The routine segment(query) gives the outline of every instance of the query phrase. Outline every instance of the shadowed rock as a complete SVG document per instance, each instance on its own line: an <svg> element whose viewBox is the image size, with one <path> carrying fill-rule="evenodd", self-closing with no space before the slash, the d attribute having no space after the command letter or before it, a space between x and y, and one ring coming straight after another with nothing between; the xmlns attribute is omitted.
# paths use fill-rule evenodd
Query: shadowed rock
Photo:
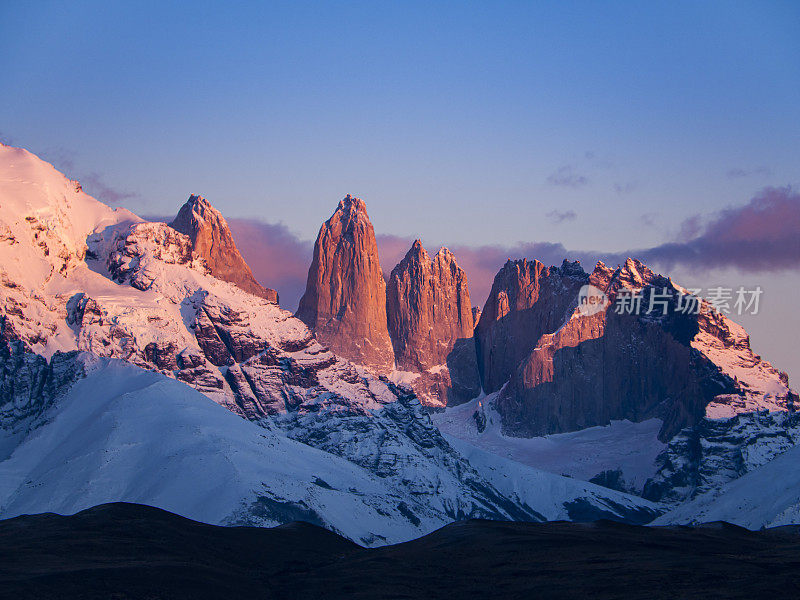
<svg viewBox="0 0 800 600"><path fill-rule="evenodd" d="M401 262L392 271L387 288L387 317L398 369L419 373L420 377L414 382L414 389L425 403L439 406L464 402L478 395L480 389L473 335L473 315L470 301L466 273L458 266L454 255L444 247L431 259L418 239Z"/></svg>
<svg viewBox="0 0 800 600"><path fill-rule="evenodd" d="M629 259L615 270L599 262L587 282L604 293L608 301L603 309L593 314L583 314L574 298L565 318L549 321L540 317L532 322L546 328L531 347L528 337L512 352L526 352L498 397L497 407L502 416L504 431L511 435L532 436L578 430L623 419L638 422L654 417L664 421L659 437L666 442L684 428L696 425L712 410L720 414L746 411L749 402L762 407L767 400L780 410L786 410L793 396L778 372L751 352L745 331L698 299L699 313L681 309L689 295L669 279L657 274L635 259ZM727 362L739 365L737 373L747 381L741 382L724 368ZM638 304L625 308L622 297L639 297ZM488 377L496 376L489 360ZM771 382L762 390L758 382Z"/></svg>

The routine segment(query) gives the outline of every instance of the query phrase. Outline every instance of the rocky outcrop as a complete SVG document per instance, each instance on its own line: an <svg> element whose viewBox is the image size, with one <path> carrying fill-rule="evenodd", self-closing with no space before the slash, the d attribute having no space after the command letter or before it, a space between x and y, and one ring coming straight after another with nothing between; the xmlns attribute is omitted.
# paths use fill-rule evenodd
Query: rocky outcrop
<svg viewBox="0 0 800 600"><path fill-rule="evenodd" d="M588 276L577 262L564 261L561 267L548 267L536 260L508 260L495 277L491 291L481 314L476 330L478 361L484 390L488 393L496 391L508 381L521 361L536 347L536 343L543 334L553 332L566 320L571 305L575 300L581 287L588 282Z"/></svg>
<svg viewBox="0 0 800 600"><path fill-rule="evenodd" d="M432 259L422 246L421 241L417 240L401 262L392 270L387 287L387 312L389 332L393 344L397 369L418 373L420 377L413 382L414 390L426 404L437 406L459 404L477 396L480 390L473 334L473 321L466 274L458 265L453 254L446 248L442 248Z"/></svg>
<svg viewBox="0 0 800 600"><path fill-rule="evenodd" d="M341 200L334 214L322 225L315 244L312 263L309 269L306 291L301 299L296 315L314 331L318 339L337 354L379 372L389 372L395 361L387 327L386 308L386 286L380 266L374 231L363 200L349 196Z"/></svg>
<svg viewBox="0 0 800 600"><path fill-rule="evenodd" d="M218 278L229 282L250 293L276 303L278 302L278 295L276 291L265 287L257 282L250 268L239 253L228 225L221 213L212 207L210 203L201 196L192 195L179 211L177 216L169 225L174 229L188 236L196 253L205 260L212 275Z"/></svg>
<svg viewBox="0 0 800 600"><path fill-rule="evenodd" d="M659 469L655 476L647 482L643 494L648 499L673 504L678 504L705 494L711 494L726 484L760 467L800 443L800 413L760 411L740 414L728 419L703 419L697 426L683 430L670 441L666 449L658 458Z"/></svg>
<svg viewBox="0 0 800 600"><path fill-rule="evenodd" d="M49 361L43 357L32 352L22 340L17 339L10 322L6 317L0 317L0 428L15 431L28 425L30 421L42 414L56 396L66 390L77 380L85 375L84 365L78 358L78 352L56 352ZM0 449L0 460L5 458Z"/></svg>
<svg viewBox="0 0 800 600"><path fill-rule="evenodd" d="M482 310L479 306L473 306L471 311L472 313L473 323L476 327L480 319Z"/></svg>
<svg viewBox="0 0 800 600"><path fill-rule="evenodd" d="M162 223L139 223L130 226L127 230L121 230L116 236L112 246L113 250L107 261L107 267L112 278L119 283L129 280L132 286L143 291L149 289L157 274L157 269L151 267L163 264L183 265L208 273L207 265L193 250L191 238Z"/></svg>

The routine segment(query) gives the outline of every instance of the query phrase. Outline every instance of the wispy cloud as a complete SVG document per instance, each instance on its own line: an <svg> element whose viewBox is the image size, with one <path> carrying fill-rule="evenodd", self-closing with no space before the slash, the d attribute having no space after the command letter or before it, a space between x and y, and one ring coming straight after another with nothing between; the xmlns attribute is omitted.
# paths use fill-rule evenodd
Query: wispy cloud
<svg viewBox="0 0 800 600"><path fill-rule="evenodd" d="M584 175L577 172L576 167L569 165L563 165L547 177L547 183L554 186L574 188L584 187L588 183L588 178Z"/></svg>
<svg viewBox="0 0 800 600"><path fill-rule="evenodd" d="M637 186L636 182L627 182L623 183L614 183L614 189L617 194L622 195L629 194L636 190Z"/></svg>
<svg viewBox="0 0 800 600"><path fill-rule="evenodd" d="M124 201L129 199L138 198L138 193L121 191L112 187L104 181L103 177L94 172L80 178L80 182L83 188L88 194L105 203L111 205L119 205Z"/></svg>
<svg viewBox="0 0 800 600"><path fill-rule="evenodd" d="M108 205L118 205L125 201L139 197L137 193L117 189L106 181L105 177L96 172L82 173L76 165L76 152L60 146L53 146L37 152L40 157L50 163L58 170L68 177L78 180L85 192ZM0 131L0 140L7 145L13 145L13 140Z"/></svg>
<svg viewBox="0 0 800 600"><path fill-rule="evenodd" d="M639 221L644 225L648 227L656 227L656 220L658 216L657 213L650 212L652 213L647 213L643 214L639 217Z"/></svg>
<svg viewBox="0 0 800 600"><path fill-rule="evenodd" d="M76 155L73 151L63 147L57 146L52 146L36 152L36 154L51 164L57 169L69 177L76 178L75 172L76 170L75 161Z"/></svg>
<svg viewBox="0 0 800 600"><path fill-rule="evenodd" d="M746 178L756 176L763 177L767 177L771 175L771 169L765 166L756 167L748 169L740 168L739 167L730 169L726 172L726 176L730 179Z"/></svg>
<svg viewBox="0 0 800 600"><path fill-rule="evenodd" d="M552 186L570 188L581 188L591 183L596 186L598 183L607 182L610 177L614 176L620 178L625 176L619 172L618 166L607 156L591 151L586 151L581 155L565 162L551 173L546 179L546 183ZM624 181L613 183L613 188L619 195L631 193L637 186L636 182Z"/></svg>
<svg viewBox="0 0 800 600"><path fill-rule="evenodd" d="M554 224L560 224L567 221L574 221L577 217L576 211L571 210L563 211L552 210L546 215L549 220Z"/></svg>

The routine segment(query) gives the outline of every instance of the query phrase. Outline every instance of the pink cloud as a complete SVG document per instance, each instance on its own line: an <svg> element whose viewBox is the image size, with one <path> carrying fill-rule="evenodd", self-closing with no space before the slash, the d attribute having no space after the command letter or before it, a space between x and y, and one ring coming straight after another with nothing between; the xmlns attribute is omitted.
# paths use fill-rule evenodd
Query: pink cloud
<svg viewBox="0 0 800 600"><path fill-rule="evenodd" d="M271 224L252 219L231 218L227 220L239 250L260 283L279 292L281 305L288 310L295 310L305 289L308 270L312 258L313 242L300 239L281 223Z"/></svg>
<svg viewBox="0 0 800 600"><path fill-rule="evenodd" d="M707 217L696 215L684 221L679 238L674 242L663 244L652 248L635 251L630 253L647 262L666 267L681 264L698 270L731 267L746 271L776 271L800 268L800 194L793 191L791 187L765 188L745 205L726 209Z"/></svg>

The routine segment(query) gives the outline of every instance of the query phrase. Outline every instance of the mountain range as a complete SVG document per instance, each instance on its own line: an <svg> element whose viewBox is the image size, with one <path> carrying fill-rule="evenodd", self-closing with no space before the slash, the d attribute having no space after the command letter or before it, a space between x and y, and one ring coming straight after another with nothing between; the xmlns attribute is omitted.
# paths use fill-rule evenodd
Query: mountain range
<svg viewBox="0 0 800 600"><path fill-rule="evenodd" d="M800 434L797 399L786 376L751 350L747 332L707 302L633 258L614 268L599 263L588 273L577 261L549 267L534 259L510 260L499 268L485 305L473 307L466 274L446 247L431 256L418 239L385 278L365 202L348 194L321 227L310 261L306 291L295 314L279 306L279 292L256 280L239 251L224 216L205 199L192 194L171 222L149 222L124 209L108 207L87 195L80 186L28 151L2 145L0 157L0 518L52 511L68 515L107 502L136 502L211 524L273 526L299 520L322 526L363 546L380 546L415 539L454 521L475 518L510 521L615 520L636 524L685 524L722 519L751 528L797 523L800 518L800 476L791 468ZM601 291L608 303L589 315L578 299L586 287ZM633 292L649 310L633 313L616 311L617 300ZM688 300L696 301L696 312L682 311Z"/></svg>

